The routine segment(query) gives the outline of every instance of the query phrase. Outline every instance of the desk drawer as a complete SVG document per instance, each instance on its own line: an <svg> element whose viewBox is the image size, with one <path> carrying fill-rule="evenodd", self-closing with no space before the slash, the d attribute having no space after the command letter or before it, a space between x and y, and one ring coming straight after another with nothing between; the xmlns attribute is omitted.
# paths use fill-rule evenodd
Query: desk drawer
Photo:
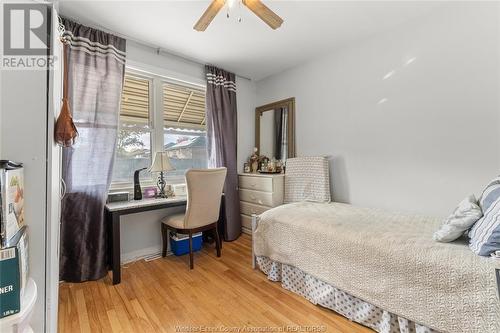
<svg viewBox="0 0 500 333"><path fill-rule="evenodd" d="M241 188L239 192L240 196L240 200L247 202L270 207L274 207L278 205L282 204L282 200L279 194L275 193L272 193L257 191L242 189Z"/></svg>
<svg viewBox="0 0 500 333"><path fill-rule="evenodd" d="M249 215L255 214L259 215L269 209L269 207L263 206L256 204L251 203L242 201L240 201L240 211L242 214Z"/></svg>
<svg viewBox="0 0 500 333"><path fill-rule="evenodd" d="M239 186L241 189L245 189L261 191L268 192L273 192L273 178L271 177L246 176L239 176Z"/></svg>

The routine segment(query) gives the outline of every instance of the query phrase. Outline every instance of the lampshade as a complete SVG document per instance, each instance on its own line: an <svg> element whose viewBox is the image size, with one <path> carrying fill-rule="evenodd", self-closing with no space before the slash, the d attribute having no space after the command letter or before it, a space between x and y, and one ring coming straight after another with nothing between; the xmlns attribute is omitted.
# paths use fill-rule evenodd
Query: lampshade
<svg viewBox="0 0 500 333"><path fill-rule="evenodd" d="M175 169L170 162L169 158L166 152L157 152L155 155L154 159L149 171L152 172L163 172L167 171L176 170Z"/></svg>

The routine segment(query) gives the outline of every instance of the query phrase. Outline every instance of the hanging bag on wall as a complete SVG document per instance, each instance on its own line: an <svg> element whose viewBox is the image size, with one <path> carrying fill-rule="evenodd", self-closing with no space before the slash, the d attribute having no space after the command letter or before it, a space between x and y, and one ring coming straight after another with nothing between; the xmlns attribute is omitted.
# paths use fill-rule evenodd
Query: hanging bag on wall
<svg viewBox="0 0 500 333"><path fill-rule="evenodd" d="M78 132L72 118L70 111L70 107L68 97L68 55L69 49L67 46L66 42L63 41L64 47L64 68L63 95L61 111L57 119L55 126L55 139L56 143L64 147L70 147L75 143Z"/></svg>

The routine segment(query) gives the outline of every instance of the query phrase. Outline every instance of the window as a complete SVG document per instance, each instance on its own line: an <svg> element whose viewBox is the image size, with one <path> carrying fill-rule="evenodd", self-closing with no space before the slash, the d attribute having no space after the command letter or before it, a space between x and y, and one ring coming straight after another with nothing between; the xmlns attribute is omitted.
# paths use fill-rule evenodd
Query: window
<svg viewBox="0 0 500 333"><path fill-rule="evenodd" d="M152 128L150 118L150 106L151 102L150 93L152 83L151 79L145 78L128 73L125 75L120 114L120 126L118 134L116 154L112 179L114 183L132 183L134 171L151 165L151 136ZM146 172L141 172L141 179L151 179L151 175Z"/></svg>
<svg viewBox="0 0 500 333"><path fill-rule="evenodd" d="M120 114L120 129L118 135L116 157L113 172L113 188L130 187L133 180L133 174L135 170L145 167L150 167L153 154L161 150L167 151L172 164L177 169L166 174L167 184L185 183L184 172L190 168L206 168L207 164L205 104L205 89L199 86L167 81L161 77L152 75L147 76L127 70L124 82ZM142 184L154 184L157 176L145 171L141 172ZM158 99L154 97L154 92L158 92Z"/></svg>
<svg viewBox="0 0 500 333"><path fill-rule="evenodd" d="M173 184L184 182L184 174L187 169L192 168L206 168L207 164L205 102L205 91L197 87L170 83L164 83L162 88L163 94L164 145L164 150L166 151L175 170L167 174L167 182Z"/></svg>

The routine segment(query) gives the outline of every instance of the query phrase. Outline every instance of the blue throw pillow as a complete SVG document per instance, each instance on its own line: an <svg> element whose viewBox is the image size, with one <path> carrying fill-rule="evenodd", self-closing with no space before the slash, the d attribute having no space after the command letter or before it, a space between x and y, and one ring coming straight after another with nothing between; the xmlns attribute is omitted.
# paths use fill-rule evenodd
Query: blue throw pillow
<svg viewBox="0 0 500 333"><path fill-rule="evenodd" d="M470 241L469 245L472 251L482 256L487 256L496 251L500 250L500 176L489 183L483 192L479 201L479 206L481 207L484 216L474 224L469 233Z"/></svg>

